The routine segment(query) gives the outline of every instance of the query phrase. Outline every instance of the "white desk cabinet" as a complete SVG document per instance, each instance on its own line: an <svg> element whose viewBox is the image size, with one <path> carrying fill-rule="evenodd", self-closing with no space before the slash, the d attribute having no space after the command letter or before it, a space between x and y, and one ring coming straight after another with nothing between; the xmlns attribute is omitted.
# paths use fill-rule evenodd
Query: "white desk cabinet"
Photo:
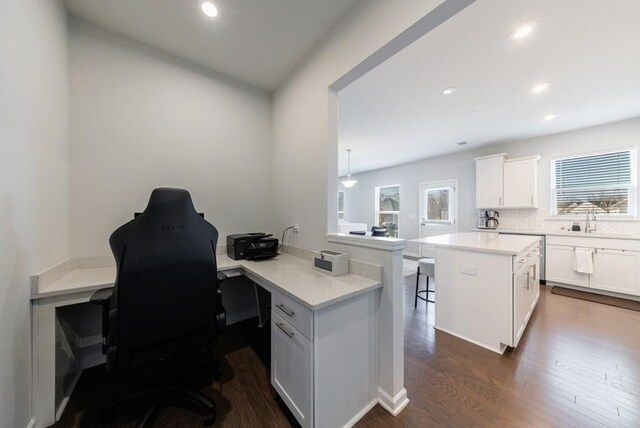
<svg viewBox="0 0 640 428"><path fill-rule="evenodd" d="M377 363L373 356L377 347L377 322L370 309L380 304L378 292L370 292L320 310L305 312L304 308L293 307L287 297L276 291L272 291L271 350L271 383L303 428L314 427L328 428L350 426L360 417L353 419L352 408L364 408L375 399L376 385L370 381L376 378ZM308 317L314 318L312 324Z"/></svg>
<svg viewBox="0 0 640 428"><path fill-rule="evenodd" d="M313 388L313 342L281 317L276 311L272 309L271 336L271 381L273 386L303 427L312 426L313 410L312 406Z"/></svg>

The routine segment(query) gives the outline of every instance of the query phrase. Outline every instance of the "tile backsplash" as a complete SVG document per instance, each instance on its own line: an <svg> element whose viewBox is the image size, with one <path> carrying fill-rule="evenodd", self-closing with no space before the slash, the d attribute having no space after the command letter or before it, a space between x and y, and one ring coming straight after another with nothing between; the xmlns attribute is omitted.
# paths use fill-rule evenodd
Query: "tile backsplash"
<svg viewBox="0 0 640 428"><path fill-rule="evenodd" d="M551 219L549 213L549 207L540 207L537 209L504 209L499 211L499 229L536 230L547 232L559 231L562 227L569 230L574 222L578 221L583 231L585 226L585 217L583 216L577 219L570 218L566 219ZM602 233L615 234L625 234L640 235L640 220L605 220L601 215L596 223L598 231Z"/></svg>

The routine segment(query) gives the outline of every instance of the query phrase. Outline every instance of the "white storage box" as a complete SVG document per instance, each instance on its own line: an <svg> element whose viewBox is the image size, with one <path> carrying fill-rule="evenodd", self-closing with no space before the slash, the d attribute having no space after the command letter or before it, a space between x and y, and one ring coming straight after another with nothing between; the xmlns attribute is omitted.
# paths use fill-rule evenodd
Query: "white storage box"
<svg viewBox="0 0 640 428"><path fill-rule="evenodd" d="M314 251L313 266L314 270L334 276L340 276L349 273L349 258L347 254L329 250Z"/></svg>

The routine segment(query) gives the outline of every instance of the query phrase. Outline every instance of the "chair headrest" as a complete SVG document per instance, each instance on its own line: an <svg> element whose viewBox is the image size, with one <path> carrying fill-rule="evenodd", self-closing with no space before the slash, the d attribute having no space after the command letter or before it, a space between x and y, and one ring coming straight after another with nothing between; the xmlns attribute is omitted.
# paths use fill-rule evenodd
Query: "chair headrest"
<svg viewBox="0 0 640 428"><path fill-rule="evenodd" d="M144 211L144 214L155 214L161 211L164 213L170 212L175 214L182 213L193 213L197 214L190 195L187 190L175 188L155 188L152 192L147 206Z"/></svg>

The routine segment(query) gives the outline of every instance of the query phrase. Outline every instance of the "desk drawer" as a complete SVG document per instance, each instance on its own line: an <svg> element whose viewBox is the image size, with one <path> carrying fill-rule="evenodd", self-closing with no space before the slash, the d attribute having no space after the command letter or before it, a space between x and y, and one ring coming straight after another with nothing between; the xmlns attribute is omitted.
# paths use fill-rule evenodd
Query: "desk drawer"
<svg viewBox="0 0 640 428"><path fill-rule="evenodd" d="M275 290L272 293L272 309L277 313L285 320L309 339L313 341L313 312L296 301L289 297Z"/></svg>

